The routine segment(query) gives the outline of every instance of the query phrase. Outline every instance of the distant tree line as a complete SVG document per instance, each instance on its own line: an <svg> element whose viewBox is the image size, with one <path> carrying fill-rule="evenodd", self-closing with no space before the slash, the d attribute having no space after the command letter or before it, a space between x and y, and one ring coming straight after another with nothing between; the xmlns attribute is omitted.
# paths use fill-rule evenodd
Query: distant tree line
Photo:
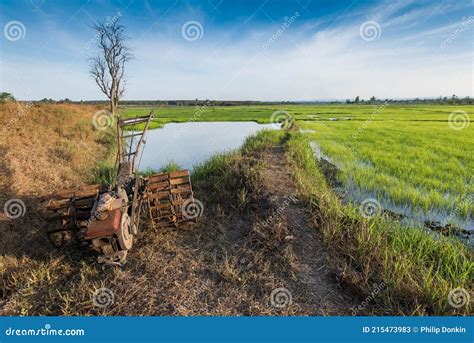
<svg viewBox="0 0 474 343"><path fill-rule="evenodd" d="M42 103L76 103L80 103L84 102L82 100L78 102L73 101L68 98L57 100L57 101L50 98L49 99L45 98L42 99L37 102Z"/></svg>
<svg viewBox="0 0 474 343"><path fill-rule="evenodd" d="M254 105L264 105L287 104L298 104L298 102L292 102L288 101L276 102L248 101L238 101L216 100L194 100L120 100L120 106L191 106L231 106ZM96 100L88 100L72 101L66 98L58 101L51 99L46 99L46 98L39 101L41 103L71 103L86 104L99 105L108 104L108 101Z"/></svg>
<svg viewBox="0 0 474 343"><path fill-rule="evenodd" d="M430 104L453 105L470 105L474 104L474 98L466 97L463 98L453 95L450 97L426 98L404 99L379 99L374 96L367 100L361 99L358 95L354 100L338 101L287 101L276 102L266 101L242 101L220 100L139 100L121 100L121 106L153 106L157 107L162 106L238 106L261 105L277 105L300 104L359 104L363 105L388 103L397 104ZM81 101L73 103L96 104L106 104L106 101ZM56 102L51 99L44 99L39 102ZM56 101L60 103L73 101L67 99Z"/></svg>
<svg viewBox="0 0 474 343"><path fill-rule="evenodd" d="M412 104L440 104L459 105L474 104L474 99L469 97L461 98L455 95L450 96L452 97L447 97L429 98L425 98L405 99L378 99L374 96L367 100L361 99L358 95L354 100L346 99L345 104L374 104L389 103Z"/></svg>
<svg viewBox="0 0 474 343"><path fill-rule="evenodd" d="M151 106L155 107L166 106L237 106L264 105L279 105L302 104L347 104L366 105L387 103L398 104L430 104L453 105L470 105L474 104L474 98L466 97L463 98L453 95L450 97L426 98L404 99L378 99L374 96L366 100L362 99L358 96L353 100L349 99L342 101L293 101L283 101L279 102L263 101L243 101L221 100L128 100L121 100L121 106ZM68 98L57 100L49 98L44 98L38 101L31 101L34 103L46 103L51 104L60 103L105 105L109 104L109 101L101 100L87 100L73 101ZM7 92L0 92L0 103L10 101L16 101L14 96Z"/></svg>

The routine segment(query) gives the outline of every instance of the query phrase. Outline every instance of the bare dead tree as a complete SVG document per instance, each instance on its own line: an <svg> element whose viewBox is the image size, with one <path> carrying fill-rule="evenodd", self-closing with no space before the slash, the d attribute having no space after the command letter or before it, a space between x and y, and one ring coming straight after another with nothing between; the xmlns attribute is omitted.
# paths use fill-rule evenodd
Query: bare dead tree
<svg viewBox="0 0 474 343"><path fill-rule="evenodd" d="M124 34L124 27L115 21L95 24L93 28L96 32L96 36L99 53L96 57L91 57L91 65L90 74L102 92L106 95L110 102L110 110L114 116L120 99L123 95L125 90L125 63L133 58L130 48L126 44L126 37Z"/></svg>

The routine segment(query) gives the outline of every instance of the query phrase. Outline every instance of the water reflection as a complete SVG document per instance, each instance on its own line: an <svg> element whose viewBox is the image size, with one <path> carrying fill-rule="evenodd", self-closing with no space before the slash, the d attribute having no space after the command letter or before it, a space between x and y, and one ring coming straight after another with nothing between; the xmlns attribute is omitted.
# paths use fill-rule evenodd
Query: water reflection
<svg viewBox="0 0 474 343"><path fill-rule="evenodd" d="M262 129L275 129L275 125L269 124L260 124L253 122L189 122L185 123L171 123L167 124L161 129L149 130L142 158L139 166L139 170L144 170L148 168L158 169L173 161L183 168L190 169L195 165L209 159L213 154L227 151L239 148L247 137Z"/></svg>

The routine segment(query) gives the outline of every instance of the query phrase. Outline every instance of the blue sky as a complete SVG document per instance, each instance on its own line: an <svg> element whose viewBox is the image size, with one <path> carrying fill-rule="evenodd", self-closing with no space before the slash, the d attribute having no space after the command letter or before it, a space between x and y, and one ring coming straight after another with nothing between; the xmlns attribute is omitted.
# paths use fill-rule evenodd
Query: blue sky
<svg viewBox="0 0 474 343"><path fill-rule="evenodd" d="M94 32L89 28L93 22L118 19L126 28L136 58L128 64L126 99L194 99L279 100L343 99L357 96L385 98L422 97L446 95L473 96L472 80L474 17L473 4L471 0L417 1L409 0L381 1L251 0L245 1L211 0L195 1L140 1L136 0L98 1L2 0L0 7L0 23L3 30L0 40L0 90L13 93L18 99L64 98L79 99L105 99L88 75L88 57L94 55Z"/></svg>

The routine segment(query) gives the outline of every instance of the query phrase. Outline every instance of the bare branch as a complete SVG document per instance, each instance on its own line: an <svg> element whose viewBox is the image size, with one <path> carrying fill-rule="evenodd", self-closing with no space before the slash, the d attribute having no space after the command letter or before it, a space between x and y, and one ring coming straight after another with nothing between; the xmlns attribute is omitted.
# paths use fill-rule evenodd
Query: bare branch
<svg viewBox="0 0 474 343"><path fill-rule="evenodd" d="M114 113L120 99L123 95L125 90L125 63L133 58L130 48L125 43L127 38L124 34L124 26L117 24L117 20L110 23L98 23L92 26L98 37L97 44L99 52L98 56L91 58L91 63L90 74L102 92L106 95L110 102L111 111Z"/></svg>

